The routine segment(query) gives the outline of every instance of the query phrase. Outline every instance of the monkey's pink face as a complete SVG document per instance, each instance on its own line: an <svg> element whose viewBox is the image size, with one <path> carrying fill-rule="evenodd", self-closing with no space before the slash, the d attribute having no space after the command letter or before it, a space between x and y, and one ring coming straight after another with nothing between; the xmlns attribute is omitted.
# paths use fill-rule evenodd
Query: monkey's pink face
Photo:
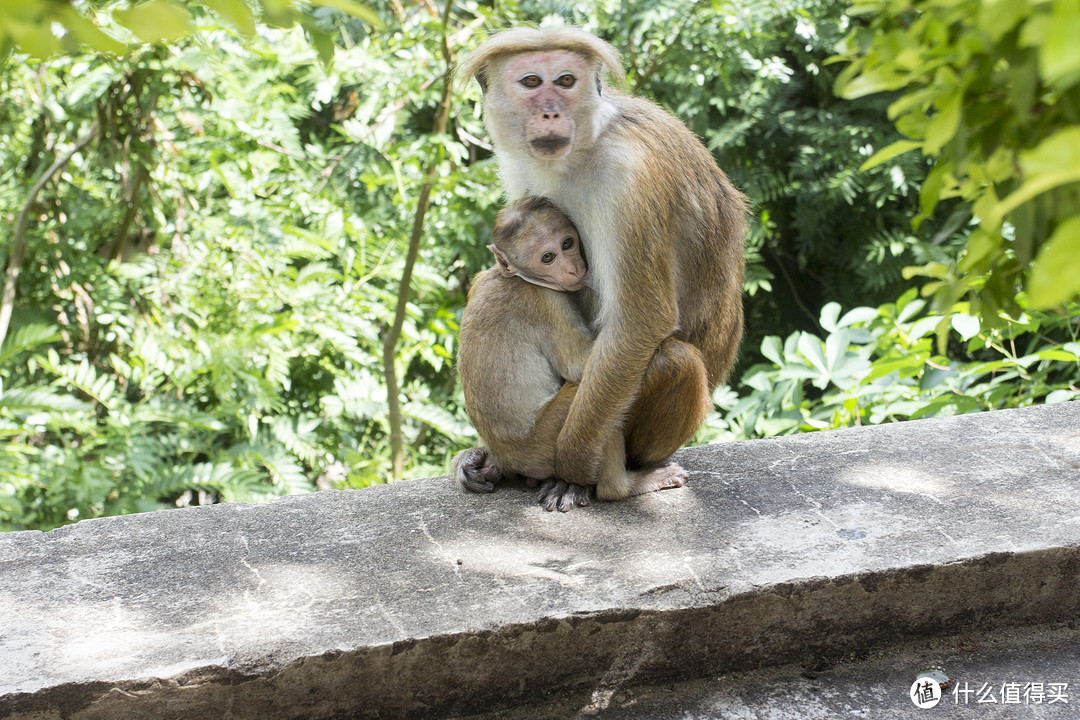
<svg viewBox="0 0 1080 720"><path fill-rule="evenodd" d="M524 130L524 141L531 154L540 159L555 159L565 156L572 149L575 132L574 114L579 103L592 92L588 66L577 54L561 51L526 54L514 57L503 68L501 79L503 89Z"/></svg>
<svg viewBox="0 0 1080 720"><path fill-rule="evenodd" d="M575 228L569 226L549 228L538 240L530 252L530 270L527 274L554 289L562 291L579 291L586 283L587 265L581 251L580 239Z"/></svg>

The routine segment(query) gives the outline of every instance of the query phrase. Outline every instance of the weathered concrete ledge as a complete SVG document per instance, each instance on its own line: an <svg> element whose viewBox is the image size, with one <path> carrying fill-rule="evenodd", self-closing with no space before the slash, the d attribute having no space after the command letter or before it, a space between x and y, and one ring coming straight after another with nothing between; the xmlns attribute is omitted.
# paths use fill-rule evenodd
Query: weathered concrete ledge
<svg viewBox="0 0 1080 720"><path fill-rule="evenodd" d="M929 632L1034 622L1074 616L1080 607L1080 402L692 449L678 456L692 475L688 487L560 515L543 512L524 488L503 488L491 496L467 495L442 477L362 490L298 496L263 505L231 504L81 522L51 533L23 532L0 535L0 718L130 719L419 717L507 708L548 694L697 677L859 650Z"/></svg>

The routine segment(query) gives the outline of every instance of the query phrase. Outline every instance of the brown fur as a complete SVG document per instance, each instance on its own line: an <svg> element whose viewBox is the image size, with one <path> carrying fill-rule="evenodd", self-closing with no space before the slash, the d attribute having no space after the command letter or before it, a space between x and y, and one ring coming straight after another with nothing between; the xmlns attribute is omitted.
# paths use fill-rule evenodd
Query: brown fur
<svg viewBox="0 0 1080 720"><path fill-rule="evenodd" d="M464 61L459 72L482 76L486 82L485 121L493 140L509 198L543 193L571 217L582 236L599 293L591 305L599 332L557 443L555 474L576 484L596 483L611 436L627 436L627 455L636 464L653 464L690 438L712 403L707 392L724 379L733 362L742 332L743 242L746 230L745 197L736 190L700 141L678 120L654 103L588 82L589 96L576 98L573 108L576 131L570 152L556 159L537 158L522 136L527 108L513 99L521 90L507 86L502 69L520 55L562 49L585 56L592 76L598 79L604 68L611 69L612 48L586 32L564 27L549 37L542 31L506 31L491 38ZM669 338L691 345L696 355L664 341Z"/></svg>
<svg viewBox="0 0 1080 720"><path fill-rule="evenodd" d="M500 471L542 480L554 475L554 447L568 405L550 408L565 379L579 382L593 342L589 330L571 303L570 295L535 286L515 277L507 277L493 267L476 275L461 324L458 363L468 413Z"/></svg>
<svg viewBox="0 0 1080 720"><path fill-rule="evenodd" d="M556 444L593 346L591 332L576 308L573 295L533 285L496 267L476 275L461 324L458 364L467 411L490 454L468 450L454 459L453 470L466 489L490 492L505 473L544 481L555 477ZM505 254L522 259L521 249L530 247L536 238L571 227L567 218L545 199L523 198L499 213L493 232L494 244ZM641 472L627 472L623 438L615 434L605 444L596 494L603 499L615 499L641 492L681 485L685 475L677 465ZM565 509L587 501L587 492L567 490L564 485L557 493L544 492L541 498L552 497L547 509ZM673 340L668 342L698 355L692 347ZM541 273L545 268L522 266L524 272ZM704 389L703 373L699 385Z"/></svg>

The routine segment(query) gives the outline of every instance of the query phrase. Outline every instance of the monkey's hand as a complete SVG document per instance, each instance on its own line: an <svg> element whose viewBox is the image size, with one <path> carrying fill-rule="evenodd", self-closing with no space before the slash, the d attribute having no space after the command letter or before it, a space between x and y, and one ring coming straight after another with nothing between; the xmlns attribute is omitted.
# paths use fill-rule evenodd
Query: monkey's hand
<svg viewBox="0 0 1080 720"><path fill-rule="evenodd" d="M586 365L583 381L575 393L556 443L554 474L567 482L582 485L596 485L600 479L602 465L608 462L609 449L614 437L622 439L624 418L641 386L644 372L660 341L652 344L653 333L643 334L645 339L632 342L616 334L605 342L598 341Z"/></svg>
<svg viewBox="0 0 1080 720"><path fill-rule="evenodd" d="M461 452L454 457L451 464L451 473L466 490L479 493L489 493L495 491L495 484L502 479L502 473L496 466L493 459L485 448L471 448Z"/></svg>
<svg viewBox="0 0 1080 720"><path fill-rule="evenodd" d="M561 512L566 512L576 507L582 507L590 504L590 492L588 487L570 483L555 478L551 478L542 482L537 501L544 506L545 510L550 511L557 509Z"/></svg>

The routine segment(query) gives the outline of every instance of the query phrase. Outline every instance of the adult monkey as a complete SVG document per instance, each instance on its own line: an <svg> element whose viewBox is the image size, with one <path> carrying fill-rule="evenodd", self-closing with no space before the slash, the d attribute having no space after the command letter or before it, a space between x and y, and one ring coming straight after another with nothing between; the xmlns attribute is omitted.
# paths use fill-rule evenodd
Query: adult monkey
<svg viewBox="0 0 1080 720"><path fill-rule="evenodd" d="M597 480L603 445L615 433L624 432L628 465L644 468L662 463L693 435L711 405L709 390L723 380L734 359L742 329L741 293L746 212L745 196L736 190L697 137L677 119L651 102L613 90L602 82L605 69L619 82L624 78L617 50L586 31L568 27L514 29L497 33L462 60L455 72L476 78L484 93L484 123L493 141L506 193L511 201L527 194L546 196L569 215L582 236L597 292L587 310L599 332L557 443L555 462L557 492L583 498ZM458 473L483 472L482 450L473 464L456 468Z"/></svg>

